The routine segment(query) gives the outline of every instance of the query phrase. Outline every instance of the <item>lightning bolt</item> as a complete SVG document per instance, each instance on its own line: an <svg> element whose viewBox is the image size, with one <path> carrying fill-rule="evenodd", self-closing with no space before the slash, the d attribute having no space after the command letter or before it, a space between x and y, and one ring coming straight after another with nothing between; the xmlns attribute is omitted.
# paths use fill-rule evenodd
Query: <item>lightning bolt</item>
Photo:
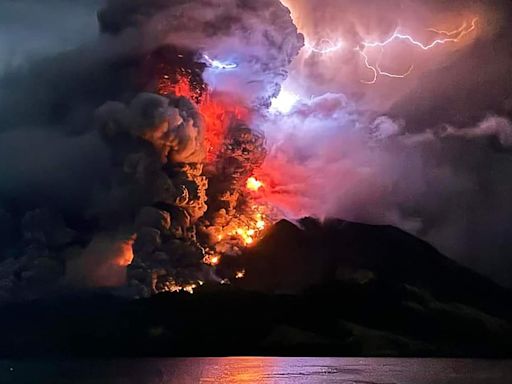
<svg viewBox="0 0 512 384"><path fill-rule="evenodd" d="M406 72L397 74L386 71L381 68L380 62L384 53L385 47L396 41L402 41L413 46L425 51L432 49L437 46L449 43L457 43L467 35L476 29L479 18L475 16L469 25L466 20L458 29L449 31L432 28L426 29L443 37L439 37L429 43L423 43L412 36L407 34L401 33L398 26L391 36L382 41L363 41L354 50L362 57L364 65L372 74L371 80L361 80L362 83L369 84L375 84L380 76L392 78L403 78L408 76L414 69L414 65L411 65ZM340 39L335 42L327 38L323 38L315 45L306 42L305 46L309 51L319 54L327 54L340 50L343 45ZM374 48L380 48L380 53L375 64L370 63L370 59L367 51Z"/></svg>
<svg viewBox="0 0 512 384"><path fill-rule="evenodd" d="M312 52L313 52L321 54L325 54L333 52L339 50L342 46L342 44L340 40L335 43L329 39L323 38L316 45L312 45L306 41L305 46Z"/></svg>
<svg viewBox="0 0 512 384"><path fill-rule="evenodd" d="M467 22L464 22L462 26L459 28L455 30L451 31L439 30L434 28L430 28L426 30L442 35L451 36L463 33L465 30L467 26ZM476 23L478 20L478 18L474 18L472 22L472 29L476 28ZM471 32L472 31L468 31L467 33Z"/></svg>
<svg viewBox="0 0 512 384"><path fill-rule="evenodd" d="M225 63L215 59L211 59L208 55L204 54L203 53L203 58L206 64L210 66L211 68L223 70L230 70L234 69L238 67L238 65L234 63Z"/></svg>
<svg viewBox="0 0 512 384"><path fill-rule="evenodd" d="M413 71L414 65L411 65L405 73L401 74L395 74L382 70L380 66L380 60L384 51L383 47L378 59L375 65L370 65L369 58L365 51L358 48L354 49L359 52L359 54L363 57L364 61L365 67L372 71L374 77L369 81L361 80L362 83L367 84L375 84L379 76L380 75L392 78L403 78L407 76Z"/></svg>
<svg viewBox="0 0 512 384"><path fill-rule="evenodd" d="M474 18L469 28L466 29L466 24L456 30L451 32L443 31L439 31L433 28L427 29L431 31L448 36L448 37L440 39L436 39L427 45L415 40L412 36L399 33L397 28L393 34L386 40L381 42L363 42L362 44L365 48L378 47L383 47L387 45L396 40L405 40L414 45L424 50L428 50L438 45L443 44L450 42L458 42L466 35L476 29L476 24L479 18ZM455 37L450 37L454 35L458 35Z"/></svg>
<svg viewBox="0 0 512 384"><path fill-rule="evenodd" d="M380 67L380 61L384 51L384 47L397 40L402 40L425 51L427 51L439 45L450 43L458 43L462 38L476 29L478 18L474 18L469 26L466 22L456 30L450 31L441 30L430 28L428 30L443 36L444 34L445 38L438 38L427 44L422 43L410 35L400 33L397 28L390 37L383 41L365 41L361 43L362 48L358 47L354 49L362 56L365 67L371 71L373 75L372 79L369 81L360 80L366 84L374 84L380 75L395 78L403 78L409 75L413 69L412 64L408 71L402 74L394 74L384 71ZM375 65L371 65L366 49L380 47L381 52Z"/></svg>

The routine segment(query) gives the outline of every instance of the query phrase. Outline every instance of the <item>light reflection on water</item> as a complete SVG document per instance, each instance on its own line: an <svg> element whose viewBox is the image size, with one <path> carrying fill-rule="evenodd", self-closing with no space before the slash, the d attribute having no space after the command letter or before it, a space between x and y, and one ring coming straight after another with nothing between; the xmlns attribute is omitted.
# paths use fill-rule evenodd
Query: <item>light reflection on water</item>
<svg viewBox="0 0 512 384"><path fill-rule="evenodd" d="M165 377L171 379L171 383L189 384L196 383L255 384L273 384L282 383L286 384L349 383L367 384L372 383L422 384L447 383L453 384L492 383L505 384L512 373L512 363L506 362L459 360L407 359L297 358L233 358L213 359L183 360L177 365L172 363L168 366L164 366Z"/></svg>
<svg viewBox="0 0 512 384"><path fill-rule="evenodd" d="M428 359L371 359L349 358L283 358L261 357L237 357L231 358L138 359L128 360L94 361L90 360L72 361L40 361L24 362L0 361L0 383L13 384L72 384L240 384L407 384L505 384L511 382L512 372L512 361Z"/></svg>

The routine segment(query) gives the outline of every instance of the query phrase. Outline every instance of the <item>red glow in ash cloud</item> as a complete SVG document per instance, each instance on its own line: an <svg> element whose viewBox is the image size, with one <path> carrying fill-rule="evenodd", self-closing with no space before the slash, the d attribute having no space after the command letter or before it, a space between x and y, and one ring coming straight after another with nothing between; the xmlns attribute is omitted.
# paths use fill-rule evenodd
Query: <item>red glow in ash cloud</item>
<svg viewBox="0 0 512 384"><path fill-rule="evenodd" d="M198 109L204 121L206 127L205 134L206 160L210 163L214 161L224 142L228 127L234 120L247 120L249 116L249 111L247 107L234 101L233 98L228 98L226 95L212 94L207 90L195 90L192 85L190 79L185 75L179 77L177 83L170 80L161 81L158 92L161 94L166 94L173 93L178 96L184 96L196 101Z"/></svg>

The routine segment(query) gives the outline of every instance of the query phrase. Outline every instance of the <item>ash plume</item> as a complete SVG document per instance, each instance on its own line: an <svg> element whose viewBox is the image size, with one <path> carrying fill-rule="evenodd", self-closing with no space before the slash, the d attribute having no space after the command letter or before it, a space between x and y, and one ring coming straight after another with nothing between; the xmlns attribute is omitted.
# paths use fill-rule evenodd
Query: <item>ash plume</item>
<svg viewBox="0 0 512 384"><path fill-rule="evenodd" d="M98 13L99 31L71 50L66 44L48 50L47 57L23 55L23 66L4 65L0 83L0 271L0 297L26 298L70 288L115 287L136 297L162 291L193 290L207 279L222 280L215 268L222 254L238 255L270 221L271 216L297 218L310 215L395 225L430 241L443 252L509 285L511 266L505 252L511 248L509 219L511 118L511 38L504 27L512 12L509 4L499 1L407 1L203 0L107 0ZM405 39L384 47L378 45L398 32L424 43L441 36L463 36L433 49L423 49ZM273 104L284 94L293 98L282 112ZM257 181L255 191L245 188L249 177ZM375 41L378 49L363 51Z"/></svg>
<svg viewBox="0 0 512 384"><path fill-rule="evenodd" d="M219 156L209 157L206 127L212 120L201 110L201 100L211 93L222 94L229 92L245 108L266 106L279 91L281 82L286 78L288 65L304 43L292 22L288 10L277 1L267 0L256 5L248 1L151 1L109 0L98 13L100 34L76 48L58 51L48 50L48 56L26 61L23 67L9 68L0 79L0 128L1 146L0 228L7 228L2 234L0 266L0 299L23 299L71 289L114 287L135 297L162 291L192 290L203 281L218 278L211 267L204 265L205 257L215 248L208 233L223 210L218 196L232 194L264 156L263 137L241 120L226 123L226 137L220 136ZM233 60L238 67L223 74L205 62L205 55L220 60ZM184 96L175 87L180 79L187 81L192 91ZM239 215L248 206L247 197L241 196L236 204ZM170 87L165 93L161 85L167 82Z"/></svg>
<svg viewBox="0 0 512 384"><path fill-rule="evenodd" d="M120 286L126 283L126 267L132 263L133 259L133 238L119 240L111 234L104 234L96 236L87 247L82 251L80 255L69 260L67 264L66 278L73 284L94 287L112 287Z"/></svg>
<svg viewBox="0 0 512 384"><path fill-rule="evenodd" d="M97 34L95 11L101 6L102 0L49 0L42 2L35 0L24 0L22 1L3 1L0 6L2 29L0 36L0 75L13 70L50 54L57 54L62 52L86 41L93 40Z"/></svg>
<svg viewBox="0 0 512 384"><path fill-rule="evenodd" d="M184 0L171 2L159 0L141 1L109 0L105 8L98 13L102 32L118 36L136 30L140 42L149 47L165 44L205 54L213 58L218 58L236 63L236 71L220 72L214 68L205 70L204 79L212 89L223 92L237 93L247 104L268 106L271 98L277 95L281 84L286 79L286 69L298 52L302 45L302 36L297 34L296 27L291 23L288 11L275 0L265 0L257 2L242 0L215 1L205 0L190 1Z"/></svg>

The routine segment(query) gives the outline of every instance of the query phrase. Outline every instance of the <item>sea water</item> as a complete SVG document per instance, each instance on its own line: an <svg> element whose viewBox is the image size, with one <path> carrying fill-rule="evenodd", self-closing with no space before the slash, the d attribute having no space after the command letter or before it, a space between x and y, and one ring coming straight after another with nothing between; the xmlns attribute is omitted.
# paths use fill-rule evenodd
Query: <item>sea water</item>
<svg viewBox="0 0 512 384"><path fill-rule="evenodd" d="M270 357L229 357L227 358L183 358L91 360L0 361L0 383L61 384L191 384L199 383L240 384L346 384L467 384L482 383L503 384L512 383L512 360L432 359L374 358L292 358Z"/></svg>

